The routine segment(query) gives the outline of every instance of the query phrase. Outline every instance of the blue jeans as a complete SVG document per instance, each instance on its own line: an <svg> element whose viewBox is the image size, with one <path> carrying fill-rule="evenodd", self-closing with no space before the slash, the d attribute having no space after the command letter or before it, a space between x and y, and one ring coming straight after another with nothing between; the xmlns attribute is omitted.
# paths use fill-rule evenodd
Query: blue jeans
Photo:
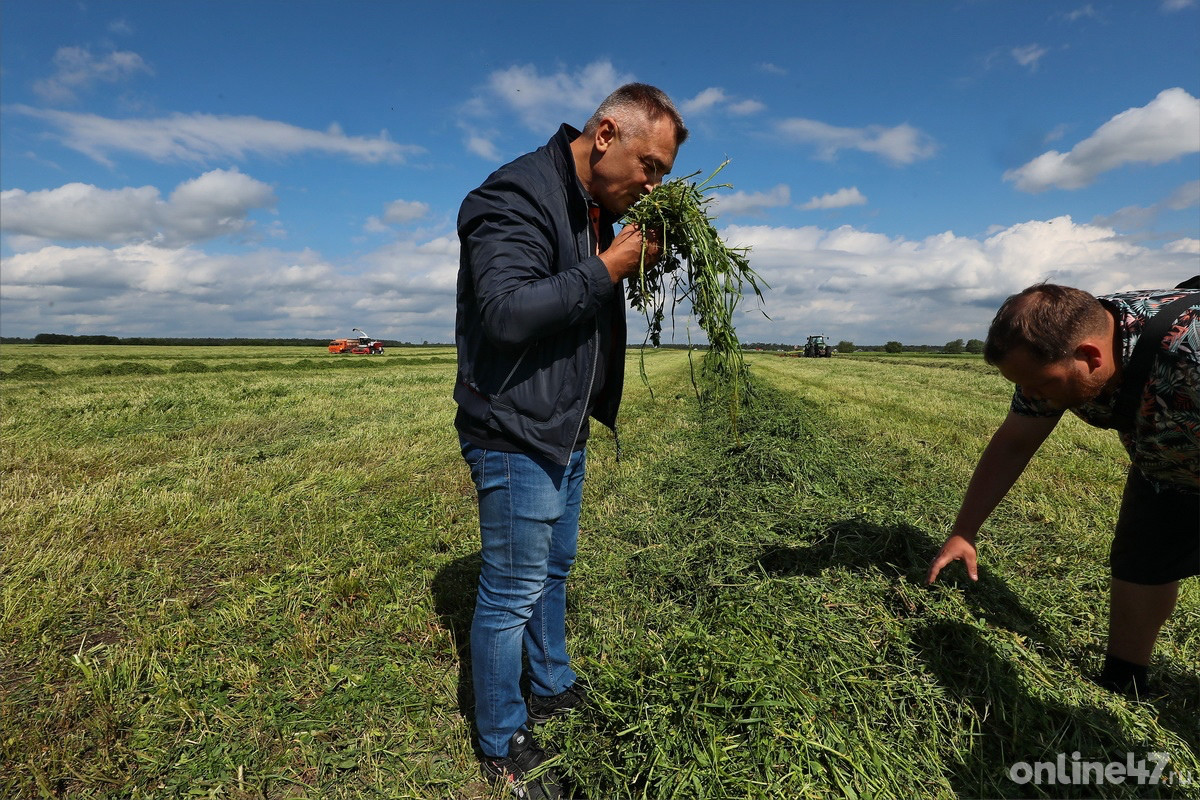
<svg viewBox="0 0 1200 800"><path fill-rule="evenodd" d="M472 669L480 747L485 756L506 757L510 737L527 722L527 711L520 689L523 649L528 658L531 690L539 696L553 696L575 683L577 676L570 666L565 642L566 578L576 556L580 507L586 462L585 451L576 451L565 468L539 456L482 449L464 441L461 448L478 492L482 565L471 635Z"/></svg>

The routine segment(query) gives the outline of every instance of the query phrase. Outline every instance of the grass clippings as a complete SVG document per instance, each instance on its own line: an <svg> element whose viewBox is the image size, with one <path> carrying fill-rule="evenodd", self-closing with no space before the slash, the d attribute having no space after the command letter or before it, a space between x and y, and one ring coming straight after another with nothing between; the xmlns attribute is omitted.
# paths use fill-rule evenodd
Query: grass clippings
<svg viewBox="0 0 1200 800"><path fill-rule="evenodd" d="M673 320L676 307L689 301L697 322L707 336L709 345L703 361L705 375L734 387L734 400L750 395L751 385L732 317L747 284L761 301L763 281L750 267L747 257L750 248L731 248L721 239L708 212L712 189L729 188L729 184L713 184L713 180L729 162L725 161L705 180L698 184L690 181L698 172L661 184L628 210L624 221L639 225L644 236L657 233L662 255L656 263L646 264L644 243L639 275L629 281L628 298L631 306L645 313L647 324L646 343L658 348L668 306Z"/></svg>

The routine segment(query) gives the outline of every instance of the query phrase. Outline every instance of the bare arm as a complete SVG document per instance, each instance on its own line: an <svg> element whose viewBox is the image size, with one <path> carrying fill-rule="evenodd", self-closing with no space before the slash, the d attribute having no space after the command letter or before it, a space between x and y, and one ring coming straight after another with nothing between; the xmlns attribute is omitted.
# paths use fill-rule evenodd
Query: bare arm
<svg viewBox="0 0 1200 800"><path fill-rule="evenodd" d="M978 530L1021 475L1032 457L1057 424L1059 417L1037 417L1021 416L1010 411L984 450L972 476L950 535L931 564L926 582L932 584L944 566L956 560L963 560L971 580L978 580L975 541Z"/></svg>

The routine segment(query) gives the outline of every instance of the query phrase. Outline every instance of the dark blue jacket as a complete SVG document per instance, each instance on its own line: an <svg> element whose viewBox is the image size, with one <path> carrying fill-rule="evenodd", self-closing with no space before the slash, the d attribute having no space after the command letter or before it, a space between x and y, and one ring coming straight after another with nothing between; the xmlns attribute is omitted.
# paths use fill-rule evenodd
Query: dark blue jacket
<svg viewBox="0 0 1200 800"><path fill-rule="evenodd" d="M626 331L622 285L614 285L600 257L588 210L595 206L578 181L569 144L579 133L565 124L546 145L498 169L466 197L459 212L460 268L458 277L456 335L459 374L453 395L461 410L524 448L564 465L582 442L581 436L588 413L614 430L623 384ZM599 251L612 243L615 217L601 211ZM601 337L597 313L607 307L611 330ZM604 386L597 386L596 375L604 375ZM612 344L602 353L601 340Z"/></svg>

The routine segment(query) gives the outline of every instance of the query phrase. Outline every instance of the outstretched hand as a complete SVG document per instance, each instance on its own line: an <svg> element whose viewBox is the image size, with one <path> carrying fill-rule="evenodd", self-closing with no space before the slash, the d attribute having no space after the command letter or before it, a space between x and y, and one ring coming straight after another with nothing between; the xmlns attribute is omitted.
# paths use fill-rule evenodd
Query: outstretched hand
<svg viewBox="0 0 1200 800"><path fill-rule="evenodd" d="M954 561L962 560L972 581L978 581L977 554L975 544L964 537L955 533L947 539L938 554L931 563L926 580L927 585L932 584L944 567Z"/></svg>

